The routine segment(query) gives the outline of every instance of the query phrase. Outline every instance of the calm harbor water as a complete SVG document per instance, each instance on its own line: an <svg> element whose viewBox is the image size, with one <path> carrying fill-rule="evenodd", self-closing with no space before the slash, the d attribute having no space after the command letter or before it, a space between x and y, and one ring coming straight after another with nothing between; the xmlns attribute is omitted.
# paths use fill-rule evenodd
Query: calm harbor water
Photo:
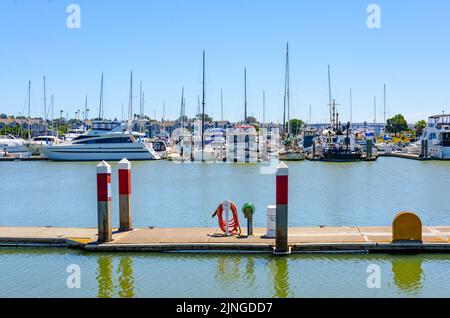
<svg viewBox="0 0 450 318"><path fill-rule="evenodd" d="M134 254L95 254L63 249L9 249L0 249L0 297L134 297L337 297L341 296L368 297L450 297L450 255L294 255L288 258L252 255ZM291 226L309 226L390 225L396 212L406 209L416 211L427 225L450 225L450 206L447 199L450 180L450 162L424 162L381 157L378 162L369 163L330 164L313 162L290 163L290 212L289 221ZM215 164L211 165L159 162L133 162L133 210L135 226L182 227L216 227L216 220L211 218L211 213L222 199L231 199L240 206L249 201L256 205L255 226L264 227L266 223L266 206L275 202L274 175L260 174L260 165ZM2 202L0 210L0 226L63 226L96 227L96 200L95 163L17 162L2 162L0 166ZM69 264L79 264L82 275L81 289L66 288L66 269ZM371 264L378 264L381 270L381 289L369 289L366 284L367 268ZM117 224L117 172L113 166L113 202L114 224Z"/></svg>

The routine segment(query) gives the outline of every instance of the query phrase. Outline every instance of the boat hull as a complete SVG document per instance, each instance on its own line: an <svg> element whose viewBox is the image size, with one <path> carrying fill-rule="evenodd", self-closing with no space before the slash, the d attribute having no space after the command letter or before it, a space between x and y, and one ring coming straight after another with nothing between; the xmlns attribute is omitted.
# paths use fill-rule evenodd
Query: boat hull
<svg viewBox="0 0 450 318"><path fill-rule="evenodd" d="M62 145L45 147L41 148L41 154L55 161L99 161L103 160L116 161L122 160L124 158L131 160L157 160L161 159L154 151L145 145L140 143L131 144L124 148L122 144L113 145L115 144L110 144L103 146L98 145L87 147L81 147L78 145L68 145L66 146Z"/></svg>
<svg viewBox="0 0 450 318"><path fill-rule="evenodd" d="M306 154L304 153L298 153L294 152L292 153L280 153L279 156L279 160L286 161L301 161L305 160L306 156Z"/></svg>
<svg viewBox="0 0 450 318"><path fill-rule="evenodd" d="M333 162L353 162L362 161L363 159L362 153L358 152L353 152L347 151L343 150L345 151L328 151L324 152L322 157L322 161Z"/></svg>

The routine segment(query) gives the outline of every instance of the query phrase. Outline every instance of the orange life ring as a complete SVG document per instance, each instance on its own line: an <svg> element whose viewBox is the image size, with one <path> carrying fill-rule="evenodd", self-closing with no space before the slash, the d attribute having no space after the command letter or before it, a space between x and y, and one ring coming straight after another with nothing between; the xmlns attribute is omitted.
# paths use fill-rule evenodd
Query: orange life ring
<svg viewBox="0 0 450 318"><path fill-rule="evenodd" d="M241 229L238 218L238 212L236 206L233 202L230 202L230 206L232 213L232 219L228 221L228 232L232 235L241 235ZM226 233L226 220L224 220L223 209L223 203L221 203L216 210L217 215L218 217L218 221L220 229L225 233Z"/></svg>

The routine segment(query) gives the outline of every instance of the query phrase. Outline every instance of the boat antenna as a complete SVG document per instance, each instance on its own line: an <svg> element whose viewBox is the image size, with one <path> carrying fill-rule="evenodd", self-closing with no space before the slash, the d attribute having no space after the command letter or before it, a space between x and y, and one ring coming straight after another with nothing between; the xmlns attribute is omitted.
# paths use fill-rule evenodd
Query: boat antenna
<svg viewBox="0 0 450 318"><path fill-rule="evenodd" d="M202 163L204 160L204 134L205 114L205 50L203 50L203 72L202 91L202 129L201 133L202 151Z"/></svg>
<svg viewBox="0 0 450 318"><path fill-rule="evenodd" d="M101 82L100 93L99 110L99 119L103 119L103 87L103 71L101 74Z"/></svg>
<svg viewBox="0 0 450 318"><path fill-rule="evenodd" d="M247 87L246 82L247 84L246 77L247 79L246 72L246 68L244 68L244 123L246 123L248 122L247 111Z"/></svg>

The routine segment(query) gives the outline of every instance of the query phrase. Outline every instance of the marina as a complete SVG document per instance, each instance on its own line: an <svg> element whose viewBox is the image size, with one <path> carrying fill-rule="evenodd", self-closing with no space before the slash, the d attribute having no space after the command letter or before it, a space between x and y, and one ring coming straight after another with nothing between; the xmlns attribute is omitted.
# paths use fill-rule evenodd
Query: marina
<svg viewBox="0 0 450 318"><path fill-rule="evenodd" d="M309 161L290 163L290 192L302 195L291 195L289 225L291 253L288 257L273 257L274 239L261 238L266 234L266 206L274 202L274 175L259 174L262 165L174 163L167 161L133 162L133 232L118 232L118 195L112 195L114 238L113 243L97 244L95 176L96 163L38 161L2 163L9 172L4 179L4 190L11 194L3 204L0 232L1 269L10 271L12 275L0 277L0 283L9 291L0 293L9 297L17 295L84 297L191 296L205 297L226 295L258 297L302 297L327 296L410 297L445 296L450 289L450 285L446 279L450 262L448 251L450 227L445 227L448 211L444 200L449 168L446 161L422 161L383 157L376 162L354 163L325 163ZM256 208L254 215L254 237L246 238L245 221L240 213L243 238L225 237L210 215L219 202L218 198L231 198L239 205L252 200ZM423 243L392 244L392 222L395 214L402 209L416 211L423 221ZM322 182L335 182L345 176L353 188L371 188L370 197L363 190L344 205L327 198L346 196L344 188L322 189ZM81 264L83 271L83 289L66 289L65 267L72 263ZM375 263L383 272L382 291L366 288L366 267ZM43 174L54 187L51 206L44 203L46 190L39 185ZM28 275L30 286L25 293L13 284L19 273ZM8 188L22 183L30 194L24 197ZM53 283L44 288L35 288L38 278L52 279ZM117 189L118 170L112 169L112 189ZM414 177L422 182L413 185L408 181L413 171L423 171ZM426 189L433 185L439 191L429 198ZM396 183L382 181L384 175L395 175ZM218 177L224 182L219 193L214 185ZM161 279L168 274L176 280L176 285ZM32 206L24 219L20 212L27 206ZM326 283L334 275L338 276L331 285ZM390 197L388 201L380 203L380 196ZM245 190L263 184L254 192ZM161 181L157 187L149 179ZM157 292L150 286L161 285ZM328 279L320 275L326 269ZM325 293L319 286L329 286ZM197 269L180 271L180 267ZM49 172L56 170L60 171L58 175ZM16 174L19 168L24 174ZM168 178L160 179L161 173ZM26 171L40 171L31 174Z"/></svg>
<svg viewBox="0 0 450 318"><path fill-rule="evenodd" d="M383 1L376 3L322 1L219 1L183 0L81 1L77 3L36 0L4 0L0 17L4 48L0 53L0 243L0 299L10 298L13 309L22 308L46 312L63 297L63 310L77 308L86 313L82 298L140 298L129 301L88 300L100 305L101 316L111 309L114 315L141 310L152 315L161 309L164 315L195 313L204 316L267 313L280 317L282 309L292 313L307 309L310 298L313 312L357 311L353 303L334 299L328 304L316 298L363 298L363 314L375 308L389 310L380 300L390 300L395 307L415 310L416 298L450 298L450 121L448 79L449 28L450 4L445 1L405 3ZM393 302L406 297L409 303Z"/></svg>

